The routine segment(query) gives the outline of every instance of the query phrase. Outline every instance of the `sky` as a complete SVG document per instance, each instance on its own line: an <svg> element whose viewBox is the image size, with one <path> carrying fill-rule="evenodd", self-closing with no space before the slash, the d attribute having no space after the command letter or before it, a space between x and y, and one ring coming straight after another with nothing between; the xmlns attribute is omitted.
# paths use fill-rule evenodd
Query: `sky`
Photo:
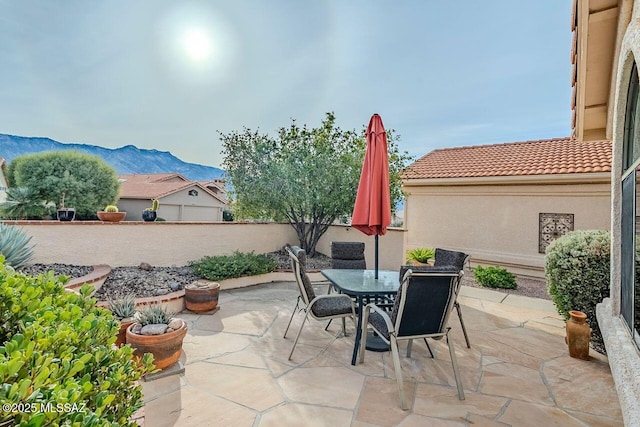
<svg viewBox="0 0 640 427"><path fill-rule="evenodd" d="M374 112L380 114L386 127L400 135L400 149L418 158L437 148L500 143L568 136L570 132L571 0L512 1L360 0L222 0L215 1L173 0L0 0L0 133L49 138L66 143L82 143L114 148L131 144L141 148L169 151L184 161L219 167L223 161L220 135L248 128L272 135L295 119L297 124L318 127L327 112L334 112L339 128L361 130Z"/></svg>

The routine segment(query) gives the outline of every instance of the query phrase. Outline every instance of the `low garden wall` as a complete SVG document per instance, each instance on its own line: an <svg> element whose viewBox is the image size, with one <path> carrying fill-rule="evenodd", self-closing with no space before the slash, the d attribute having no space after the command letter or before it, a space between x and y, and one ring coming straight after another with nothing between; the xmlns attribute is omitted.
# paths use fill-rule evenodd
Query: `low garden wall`
<svg viewBox="0 0 640 427"><path fill-rule="evenodd" d="M234 251L264 253L278 250L288 243L298 244L296 233L290 225L281 223L189 222L160 222L150 223L129 221L117 223L106 223L95 221L60 222L56 221L5 221L5 223L19 226L30 236L35 244L33 262L47 264L56 263L80 265L106 264L112 266L135 266L144 261L156 266L180 266L204 256L230 254ZM341 226L332 226L319 242L317 250L329 256L331 241L365 241L367 264L372 269L374 265L374 237L365 235L351 227ZM385 236L380 237L380 268L397 270L404 260L404 229L390 229Z"/></svg>

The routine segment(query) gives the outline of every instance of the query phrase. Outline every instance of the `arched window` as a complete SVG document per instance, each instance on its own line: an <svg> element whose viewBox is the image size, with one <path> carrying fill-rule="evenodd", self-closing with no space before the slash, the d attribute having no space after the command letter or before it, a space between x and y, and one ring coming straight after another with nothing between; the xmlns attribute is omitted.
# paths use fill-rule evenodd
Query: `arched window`
<svg viewBox="0 0 640 427"><path fill-rule="evenodd" d="M629 85L625 117L623 144L623 173L621 177L622 187L621 232L621 313L634 338L636 345L640 346L640 258L635 246L640 243L638 236L640 229L638 225L638 213L637 198L640 194L638 190L638 172L640 168L640 87L637 68L634 62Z"/></svg>

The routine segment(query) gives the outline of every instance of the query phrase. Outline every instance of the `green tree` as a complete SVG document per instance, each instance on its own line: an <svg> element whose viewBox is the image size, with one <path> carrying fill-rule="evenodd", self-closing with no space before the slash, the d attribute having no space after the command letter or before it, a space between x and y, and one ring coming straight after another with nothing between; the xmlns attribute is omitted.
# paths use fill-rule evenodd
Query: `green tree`
<svg viewBox="0 0 640 427"><path fill-rule="evenodd" d="M335 115L327 113L319 128L299 127L294 120L288 128L281 128L275 138L246 128L241 132L233 131L227 134L221 134L223 145L224 167L233 189L231 196L234 202L234 214L241 219L288 221L296 231L301 246L313 257L319 239L338 218L350 215L353 209L365 151L366 142L364 132L344 131L335 125ZM399 153L397 142L400 138L392 131L388 131L388 144L392 206L393 211L402 197L400 173L410 158L406 153Z"/></svg>
<svg viewBox="0 0 640 427"><path fill-rule="evenodd" d="M62 193L65 193L65 205L76 209L76 219L94 219L97 211L109 204L114 204L118 198L119 184L116 171L99 157L75 151L53 151L22 156L13 160L9 167L8 177L13 186L26 187L42 200L46 205L51 204L60 207Z"/></svg>

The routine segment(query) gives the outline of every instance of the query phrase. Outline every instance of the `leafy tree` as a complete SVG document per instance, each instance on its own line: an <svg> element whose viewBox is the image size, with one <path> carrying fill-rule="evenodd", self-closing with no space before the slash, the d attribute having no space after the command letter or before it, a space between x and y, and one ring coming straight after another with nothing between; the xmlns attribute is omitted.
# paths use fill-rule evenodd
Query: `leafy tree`
<svg viewBox="0 0 640 427"><path fill-rule="evenodd" d="M26 187L42 200L45 205L51 204L60 207L62 193L65 193L65 205L76 209L76 219L95 219L96 211L102 209L105 205L114 204L118 198L119 184L116 171L99 157L75 151L53 151L22 156L13 160L9 166L8 177L13 186Z"/></svg>
<svg viewBox="0 0 640 427"><path fill-rule="evenodd" d="M221 134L225 159L223 164L233 189L231 196L234 201L234 213L237 218L267 220L288 221L296 231L300 245L312 257L319 239L338 218L351 215L357 191L366 145L365 132L344 131L335 125L335 115L327 113L319 128L299 127L294 120L288 128L281 128L275 138L245 128L243 132L234 131L227 134ZM388 144L392 206L393 211L402 196L400 174L410 157L405 153L399 153L397 143L399 137L392 131L388 131Z"/></svg>

